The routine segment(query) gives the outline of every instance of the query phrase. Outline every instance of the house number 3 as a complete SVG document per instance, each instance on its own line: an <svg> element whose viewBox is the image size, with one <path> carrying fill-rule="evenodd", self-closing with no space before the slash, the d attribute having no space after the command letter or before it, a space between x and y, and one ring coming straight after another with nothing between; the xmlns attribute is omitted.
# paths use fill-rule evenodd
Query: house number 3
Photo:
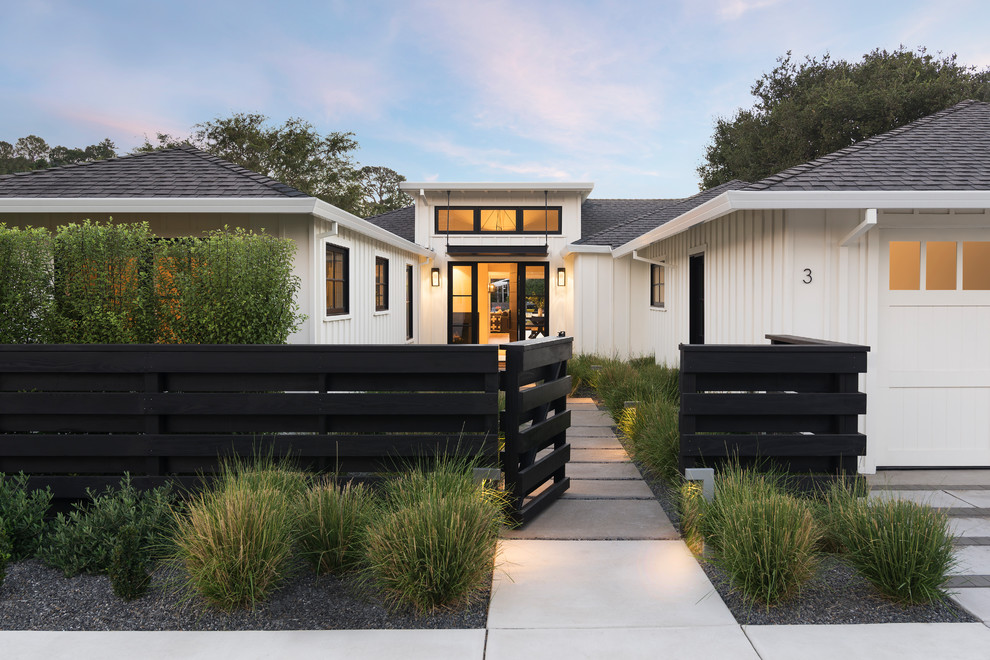
<svg viewBox="0 0 990 660"><path fill-rule="evenodd" d="M806 284L810 284L813 280L812 275L812 270L809 268L805 268L803 272L804 272L805 276L802 282Z"/></svg>

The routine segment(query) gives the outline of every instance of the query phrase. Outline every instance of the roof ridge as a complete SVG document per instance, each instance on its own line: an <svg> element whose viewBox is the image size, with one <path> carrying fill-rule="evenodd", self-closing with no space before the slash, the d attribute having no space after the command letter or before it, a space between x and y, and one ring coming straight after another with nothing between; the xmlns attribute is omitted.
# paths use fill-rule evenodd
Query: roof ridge
<svg viewBox="0 0 990 660"><path fill-rule="evenodd" d="M283 194L294 192L304 196L311 196L294 187L274 179L264 174L253 171L198 148L189 144L184 144L165 150L161 150L157 153L175 150L181 150L201 158L216 166L224 168L233 173L250 179L257 183L273 189Z"/></svg>
<svg viewBox="0 0 990 660"><path fill-rule="evenodd" d="M950 115L962 109L983 102L972 99L966 99L954 105L927 116L918 119L880 134L876 135L815 159L786 169L751 184L746 188L758 190L777 184L826 164L830 164L892 138L897 137Z"/></svg>
<svg viewBox="0 0 990 660"><path fill-rule="evenodd" d="M58 166L12 173L0 175L0 181L15 177L23 177L35 174L55 172L76 168L102 164L117 161L147 156L160 153L167 150L157 150L153 151L130 153L115 157L83 162L74 163Z"/></svg>

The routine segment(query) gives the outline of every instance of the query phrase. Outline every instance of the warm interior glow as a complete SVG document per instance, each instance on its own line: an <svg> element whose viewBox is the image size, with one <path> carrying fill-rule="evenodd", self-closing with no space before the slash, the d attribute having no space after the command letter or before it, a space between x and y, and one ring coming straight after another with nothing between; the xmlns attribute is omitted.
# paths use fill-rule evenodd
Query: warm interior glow
<svg viewBox="0 0 990 660"><path fill-rule="evenodd" d="M560 230L560 218L558 209L525 209L523 212L523 230L529 232L535 232L542 231L555 232Z"/></svg>
<svg viewBox="0 0 990 660"><path fill-rule="evenodd" d="M990 290L990 242L984 241L968 241L963 243L963 290Z"/></svg>
<svg viewBox="0 0 990 660"><path fill-rule="evenodd" d="M557 286L566 286L566 270L563 268L557 268Z"/></svg>
<svg viewBox="0 0 990 660"><path fill-rule="evenodd" d="M440 273L439 268L431 268L431 282L432 286L436 287L440 287Z"/></svg>
<svg viewBox="0 0 990 660"><path fill-rule="evenodd" d="M890 241L889 246L889 290L918 290L920 286L920 241Z"/></svg>
<svg viewBox="0 0 990 660"><path fill-rule="evenodd" d="M956 290L957 258L957 243L946 241L928 241L925 246L926 252L926 290Z"/></svg>
<svg viewBox="0 0 990 660"><path fill-rule="evenodd" d="M472 232L474 229L474 211L471 209L438 209L438 228L440 232ZM449 216L449 228L448 225L448 214Z"/></svg>
<svg viewBox="0 0 990 660"><path fill-rule="evenodd" d="M483 232L514 232L516 229L516 210L481 209L480 214L480 220L481 224L480 229Z"/></svg>

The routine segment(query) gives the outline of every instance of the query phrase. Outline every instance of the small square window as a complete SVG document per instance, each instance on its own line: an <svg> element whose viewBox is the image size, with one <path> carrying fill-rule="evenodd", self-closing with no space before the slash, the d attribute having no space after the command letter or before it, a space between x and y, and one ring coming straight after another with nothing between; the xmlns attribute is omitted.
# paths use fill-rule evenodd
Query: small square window
<svg viewBox="0 0 990 660"><path fill-rule="evenodd" d="M963 290L990 290L990 242L982 241L965 241L963 245Z"/></svg>
<svg viewBox="0 0 990 660"><path fill-rule="evenodd" d="M890 241L889 246L889 290L920 290L921 243L919 241Z"/></svg>

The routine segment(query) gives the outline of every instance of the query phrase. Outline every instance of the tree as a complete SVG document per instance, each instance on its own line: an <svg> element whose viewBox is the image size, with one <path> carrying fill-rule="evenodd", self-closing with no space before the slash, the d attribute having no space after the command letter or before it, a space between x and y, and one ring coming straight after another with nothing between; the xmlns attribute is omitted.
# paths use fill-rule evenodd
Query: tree
<svg viewBox="0 0 990 660"><path fill-rule="evenodd" d="M864 55L861 62L834 60L827 54L820 59L808 57L800 64L794 63L790 52L778 59L776 68L756 81L750 92L757 99L752 109L739 109L731 120L724 118L717 119L711 143L706 148L705 161L698 169L702 190L736 179L756 181L788 168L814 159L934 113L966 99L990 100L990 69L979 70L958 64L955 56L931 56L923 47L916 52L905 50L903 46L891 52L878 49Z"/></svg>
<svg viewBox="0 0 990 660"><path fill-rule="evenodd" d="M399 184L407 179L404 176L387 167L381 166L364 166L359 171L360 181L363 194L361 209L363 218L402 208L410 203L409 198L399 188Z"/></svg>
<svg viewBox="0 0 990 660"><path fill-rule="evenodd" d="M218 157L286 184L352 213L360 213L363 194L359 174L351 154L359 147L351 132L332 132L323 136L308 122L299 118L290 118L281 126L269 125L267 116L253 113L237 113L227 118L218 118L195 125L192 135L183 140L167 134L157 134L157 146L148 140L136 151L147 151L189 144Z"/></svg>
<svg viewBox="0 0 990 660"><path fill-rule="evenodd" d="M7 174L95 161L117 156L115 144L108 138L96 144L81 149L58 146L50 147L45 140L35 135L30 135L18 139L15 144L0 140L0 174Z"/></svg>

